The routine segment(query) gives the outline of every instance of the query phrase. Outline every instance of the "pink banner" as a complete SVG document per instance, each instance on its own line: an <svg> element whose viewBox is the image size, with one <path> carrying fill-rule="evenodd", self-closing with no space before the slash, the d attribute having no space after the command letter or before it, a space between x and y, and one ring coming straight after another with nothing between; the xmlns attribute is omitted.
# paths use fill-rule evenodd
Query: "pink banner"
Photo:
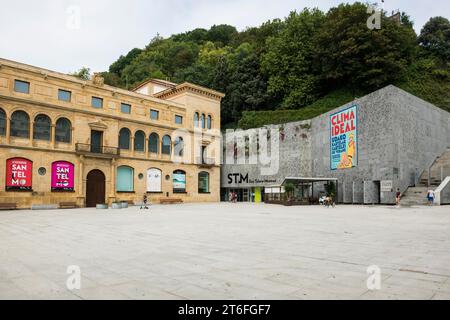
<svg viewBox="0 0 450 320"><path fill-rule="evenodd" d="M74 191L74 166L72 163L64 161L57 161L52 163L51 190L54 191Z"/></svg>

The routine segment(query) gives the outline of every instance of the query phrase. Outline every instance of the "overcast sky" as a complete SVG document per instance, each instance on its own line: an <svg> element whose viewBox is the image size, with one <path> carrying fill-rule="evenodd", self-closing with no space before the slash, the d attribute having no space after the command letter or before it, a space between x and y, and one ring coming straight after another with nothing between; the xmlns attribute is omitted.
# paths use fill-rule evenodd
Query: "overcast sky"
<svg viewBox="0 0 450 320"><path fill-rule="evenodd" d="M125 54L134 47L143 48L158 33L165 37L175 33L184 32L198 27L207 28L214 24L231 24L242 30L249 26L257 26L270 19L286 17L293 10L300 10L306 7L317 7L325 11L343 1L323 0L159 0L28 0L17 1L9 0L2 3L0 11L0 57L17 61L65 73L77 70L83 66L90 67L92 71L105 71L121 54ZM450 18L450 0L385 0L384 7L388 12L397 9L408 12L415 24L417 34L430 17L439 15ZM382 0L371 0L371 4Z"/></svg>

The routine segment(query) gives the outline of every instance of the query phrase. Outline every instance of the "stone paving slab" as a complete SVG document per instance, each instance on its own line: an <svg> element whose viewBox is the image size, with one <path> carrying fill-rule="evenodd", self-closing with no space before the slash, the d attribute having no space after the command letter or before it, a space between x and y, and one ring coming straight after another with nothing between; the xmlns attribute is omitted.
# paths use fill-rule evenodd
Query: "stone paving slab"
<svg viewBox="0 0 450 320"><path fill-rule="evenodd" d="M0 211L0 299L450 299L450 207L421 207L399 208L384 206L339 206L335 208L311 207L286 207L274 205L221 203L217 204L186 204L170 206L153 205L149 211L141 211L135 207L119 210L73 209L69 210L15 211ZM367 267L377 265L381 271L381 289L373 291L367 289ZM81 290L69 290L66 285L68 277L67 266L79 266L81 270Z"/></svg>

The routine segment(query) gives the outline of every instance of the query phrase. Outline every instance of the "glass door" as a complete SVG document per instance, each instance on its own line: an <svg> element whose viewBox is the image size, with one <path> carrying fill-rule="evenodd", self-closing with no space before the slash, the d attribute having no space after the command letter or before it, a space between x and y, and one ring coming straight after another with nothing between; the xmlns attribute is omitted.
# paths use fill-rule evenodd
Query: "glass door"
<svg viewBox="0 0 450 320"><path fill-rule="evenodd" d="M243 189L243 196L242 201L245 202L249 202L250 200L249 189Z"/></svg>

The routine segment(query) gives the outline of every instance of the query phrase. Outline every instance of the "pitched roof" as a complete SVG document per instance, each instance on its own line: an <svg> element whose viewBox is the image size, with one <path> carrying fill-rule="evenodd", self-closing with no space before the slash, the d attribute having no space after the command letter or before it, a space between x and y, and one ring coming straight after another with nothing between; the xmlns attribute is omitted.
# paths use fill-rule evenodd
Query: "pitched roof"
<svg viewBox="0 0 450 320"><path fill-rule="evenodd" d="M149 83L153 83L158 84L169 87L174 87L178 84L165 80L164 80L152 78L144 81L131 90L132 91L136 91Z"/></svg>
<svg viewBox="0 0 450 320"><path fill-rule="evenodd" d="M161 99L165 99L171 96L184 92L190 92L202 95L216 100L220 100L225 97L225 94L217 91L187 82L182 83L176 86L154 94L154 96Z"/></svg>

